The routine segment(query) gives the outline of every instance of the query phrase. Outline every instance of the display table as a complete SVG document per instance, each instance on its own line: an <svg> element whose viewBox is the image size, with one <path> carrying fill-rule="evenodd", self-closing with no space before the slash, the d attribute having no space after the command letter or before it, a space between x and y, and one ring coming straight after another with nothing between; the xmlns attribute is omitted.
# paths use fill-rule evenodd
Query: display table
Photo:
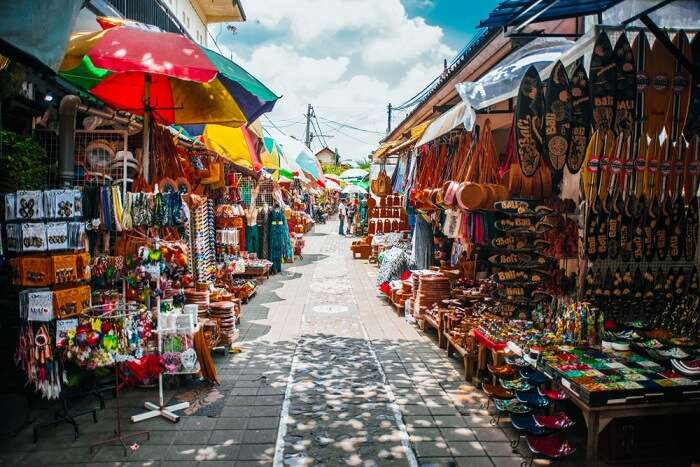
<svg viewBox="0 0 700 467"><path fill-rule="evenodd" d="M475 328L472 330L478 350L477 363L477 367L479 371L483 371L487 369L487 352L491 352L493 364L497 366L502 364L502 359L504 351L506 347L506 343L494 342L482 332L478 329Z"/></svg>
<svg viewBox="0 0 700 467"><path fill-rule="evenodd" d="M245 272L239 273L236 275L243 277L252 277L266 279L269 277L270 265L254 267L246 267Z"/></svg>
<svg viewBox="0 0 700 467"><path fill-rule="evenodd" d="M507 343L495 342L490 339L482 332L478 329L474 329L473 332L478 344L485 347L490 350L495 351L501 351L505 349Z"/></svg>
<svg viewBox="0 0 700 467"><path fill-rule="evenodd" d="M591 406L587 404L573 391L565 386L561 386L569 398L581 411L587 427L587 440L586 453L587 465L598 465L598 443L600 434L610 422L618 418L664 416L691 413L697 413L700 409L700 400L690 400L686 401L630 404L623 404L600 406Z"/></svg>
<svg viewBox="0 0 700 467"><path fill-rule="evenodd" d="M700 382L694 377L686 377L641 355L631 352L606 352L593 348L573 348L559 347L559 349L546 352L537 363L537 368L564 390L574 404L581 410L587 426L587 460L592 465L597 462L599 435L610 422L618 418L662 416L700 411Z"/></svg>
<svg viewBox="0 0 700 467"><path fill-rule="evenodd" d="M444 334L444 316L448 313L448 309L439 309L434 311L426 311L422 316L424 330L428 327L435 329L438 337L438 346L442 349L446 348L446 338Z"/></svg>

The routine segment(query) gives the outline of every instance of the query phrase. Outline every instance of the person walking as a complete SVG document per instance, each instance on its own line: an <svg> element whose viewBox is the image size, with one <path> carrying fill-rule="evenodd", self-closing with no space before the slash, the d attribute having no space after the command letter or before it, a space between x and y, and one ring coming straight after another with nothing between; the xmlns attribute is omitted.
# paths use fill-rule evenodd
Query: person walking
<svg viewBox="0 0 700 467"><path fill-rule="evenodd" d="M341 199L338 210L339 222L339 235L345 236L345 222L347 218L347 208L343 199Z"/></svg>

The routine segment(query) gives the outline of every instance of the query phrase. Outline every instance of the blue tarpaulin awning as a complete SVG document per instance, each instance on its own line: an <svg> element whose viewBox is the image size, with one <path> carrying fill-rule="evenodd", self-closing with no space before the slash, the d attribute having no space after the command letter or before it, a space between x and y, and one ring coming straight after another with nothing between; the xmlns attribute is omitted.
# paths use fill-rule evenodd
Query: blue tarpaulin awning
<svg viewBox="0 0 700 467"><path fill-rule="evenodd" d="M480 22L479 27L497 28L499 27L516 26L536 16L535 22L540 22L602 13L609 8L623 1L621 0L504 0L490 13L488 18Z"/></svg>
<svg viewBox="0 0 700 467"><path fill-rule="evenodd" d="M49 2L37 2L33 0L15 0L11 5L5 5L0 16L0 53L22 61L28 64L42 66L55 71L62 61L71 32L81 8L83 2L79 0L53 0Z"/></svg>

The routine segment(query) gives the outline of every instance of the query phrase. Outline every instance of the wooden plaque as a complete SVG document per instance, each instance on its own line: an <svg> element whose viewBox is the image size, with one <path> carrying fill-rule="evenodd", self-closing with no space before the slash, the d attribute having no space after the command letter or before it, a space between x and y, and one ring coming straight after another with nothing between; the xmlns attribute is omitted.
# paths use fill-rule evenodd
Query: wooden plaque
<svg viewBox="0 0 700 467"><path fill-rule="evenodd" d="M523 174L527 177L533 177L541 161L544 140L543 135L544 100L542 93L542 85L538 71L531 65L521 82L517 99L516 118L516 144L519 163Z"/></svg>
<svg viewBox="0 0 700 467"><path fill-rule="evenodd" d="M593 114L593 125L594 129L602 133L612 129L613 123L615 91L616 75L616 64L611 44L607 32L601 31L598 36L595 43L591 60L589 78L590 76L590 91L592 100Z"/></svg>
<svg viewBox="0 0 700 467"><path fill-rule="evenodd" d="M561 61L556 61L546 85L545 102L545 131L546 151L551 167L558 171L562 170L566 162L570 138L572 109L569 79Z"/></svg>
<svg viewBox="0 0 700 467"><path fill-rule="evenodd" d="M591 117L591 107L589 82L587 73L581 62L575 69L570 81L571 91L571 136L566 161L567 168L573 174L577 173L580 169L584 161L586 149L590 135Z"/></svg>

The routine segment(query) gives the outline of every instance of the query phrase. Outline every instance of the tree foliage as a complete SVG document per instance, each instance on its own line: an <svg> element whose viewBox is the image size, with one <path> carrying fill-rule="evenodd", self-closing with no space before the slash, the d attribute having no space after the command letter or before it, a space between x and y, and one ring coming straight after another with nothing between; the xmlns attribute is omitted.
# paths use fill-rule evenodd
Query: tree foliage
<svg viewBox="0 0 700 467"><path fill-rule="evenodd" d="M49 167L47 154L44 148L31 138L9 131L0 129L0 192L7 192L45 188L48 179Z"/></svg>

